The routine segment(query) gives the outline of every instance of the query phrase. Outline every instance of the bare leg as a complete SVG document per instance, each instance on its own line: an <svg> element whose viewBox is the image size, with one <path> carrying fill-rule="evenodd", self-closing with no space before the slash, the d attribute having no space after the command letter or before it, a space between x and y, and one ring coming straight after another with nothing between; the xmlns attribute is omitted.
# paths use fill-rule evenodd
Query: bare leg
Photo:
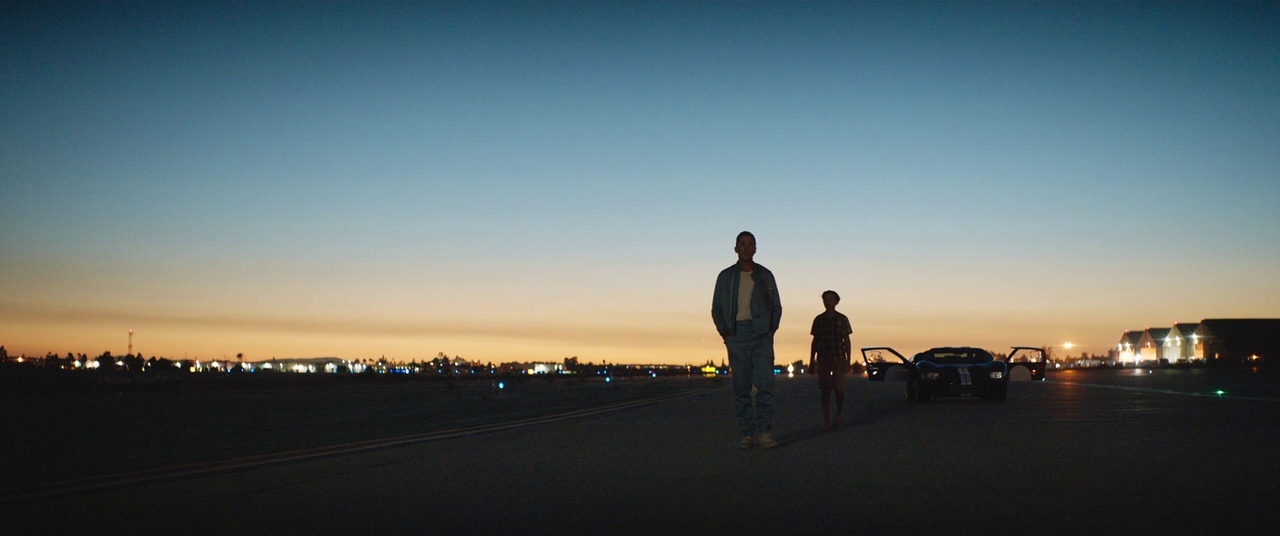
<svg viewBox="0 0 1280 536"><path fill-rule="evenodd" d="M837 377L837 385L835 389L836 401L836 413L831 425L831 429L839 429L841 422L841 418L845 397L845 392L843 378Z"/></svg>
<svg viewBox="0 0 1280 536"><path fill-rule="evenodd" d="M830 401L831 389L824 388L822 391L822 405L824 421L823 426L823 430L830 430L832 427L830 418L831 408Z"/></svg>

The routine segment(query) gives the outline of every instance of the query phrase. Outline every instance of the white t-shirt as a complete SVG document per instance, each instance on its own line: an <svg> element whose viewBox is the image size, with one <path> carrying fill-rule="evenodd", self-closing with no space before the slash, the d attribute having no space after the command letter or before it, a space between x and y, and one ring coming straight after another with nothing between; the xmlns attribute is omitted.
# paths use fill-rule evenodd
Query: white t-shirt
<svg viewBox="0 0 1280 536"><path fill-rule="evenodd" d="M741 321L751 320L752 316L751 310L750 301L754 287L754 281L752 277L752 272L743 271L740 275L740 279L736 320Z"/></svg>

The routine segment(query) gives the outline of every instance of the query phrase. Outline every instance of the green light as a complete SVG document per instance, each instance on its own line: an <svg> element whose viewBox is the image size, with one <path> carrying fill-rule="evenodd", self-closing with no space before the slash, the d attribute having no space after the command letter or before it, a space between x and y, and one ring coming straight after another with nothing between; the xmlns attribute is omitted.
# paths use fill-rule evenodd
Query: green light
<svg viewBox="0 0 1280 536"><path fill-rule="evenodd" d="M1220 396L1225 394L1225 391L1223 390L1218 390L1217 389L1216 394Z"/></svg>

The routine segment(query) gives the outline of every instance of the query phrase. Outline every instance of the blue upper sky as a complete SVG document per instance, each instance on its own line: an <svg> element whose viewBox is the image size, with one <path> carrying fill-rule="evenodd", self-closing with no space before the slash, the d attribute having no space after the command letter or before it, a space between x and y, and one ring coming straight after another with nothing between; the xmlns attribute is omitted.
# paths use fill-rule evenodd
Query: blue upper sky
<svg viewBox="0 0 1280 536"><path fill-rule="evenodd" d="M636 343L659 359L681 362L721 357L708 314L714 271L733 262L732 237L745 228L758 234L759 260L777 272L788 316L779 343L803 350L822 289L840 289L860 344L930 345L929 333L987 344L1075 344L1102 353L1127 329L1219 316L1280 316L1280 7L1277 3L928 2L846 3L10 3L0 9L0 305L0 343L35 351L102 351L123 328L175 334L166 354L185 352L314 355L326 350L299 344L321 321L356 325L329 343L336 354L387 353L409 359L444 351L500 361L515 347L546 358L580 354L637 361ZM220 330L252 327L254 338L236 339ZM649 337L630 342L632 326Z"/></svg>

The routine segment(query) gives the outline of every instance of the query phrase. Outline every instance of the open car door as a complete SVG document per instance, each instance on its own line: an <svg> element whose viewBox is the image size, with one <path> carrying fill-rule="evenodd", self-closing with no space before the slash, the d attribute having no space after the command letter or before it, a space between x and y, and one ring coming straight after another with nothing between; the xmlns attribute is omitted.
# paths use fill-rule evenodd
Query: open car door
<svg viewBox="0 0 1280 536"><path fill-rule="evenodd" d="M906 381L911 378L914 367L909 360L893 349L888 347L869 347L861 349L866 367L869 381Z"/></svg>
<svg viewBox="0 0 1280 536"><path fill-rule="evenodd" d="M1010 381L1044 381L1047 364L1047 355L1044 349L1035 347L1015 346L1006 361L1009 367L1008 372Z"/></svg>

